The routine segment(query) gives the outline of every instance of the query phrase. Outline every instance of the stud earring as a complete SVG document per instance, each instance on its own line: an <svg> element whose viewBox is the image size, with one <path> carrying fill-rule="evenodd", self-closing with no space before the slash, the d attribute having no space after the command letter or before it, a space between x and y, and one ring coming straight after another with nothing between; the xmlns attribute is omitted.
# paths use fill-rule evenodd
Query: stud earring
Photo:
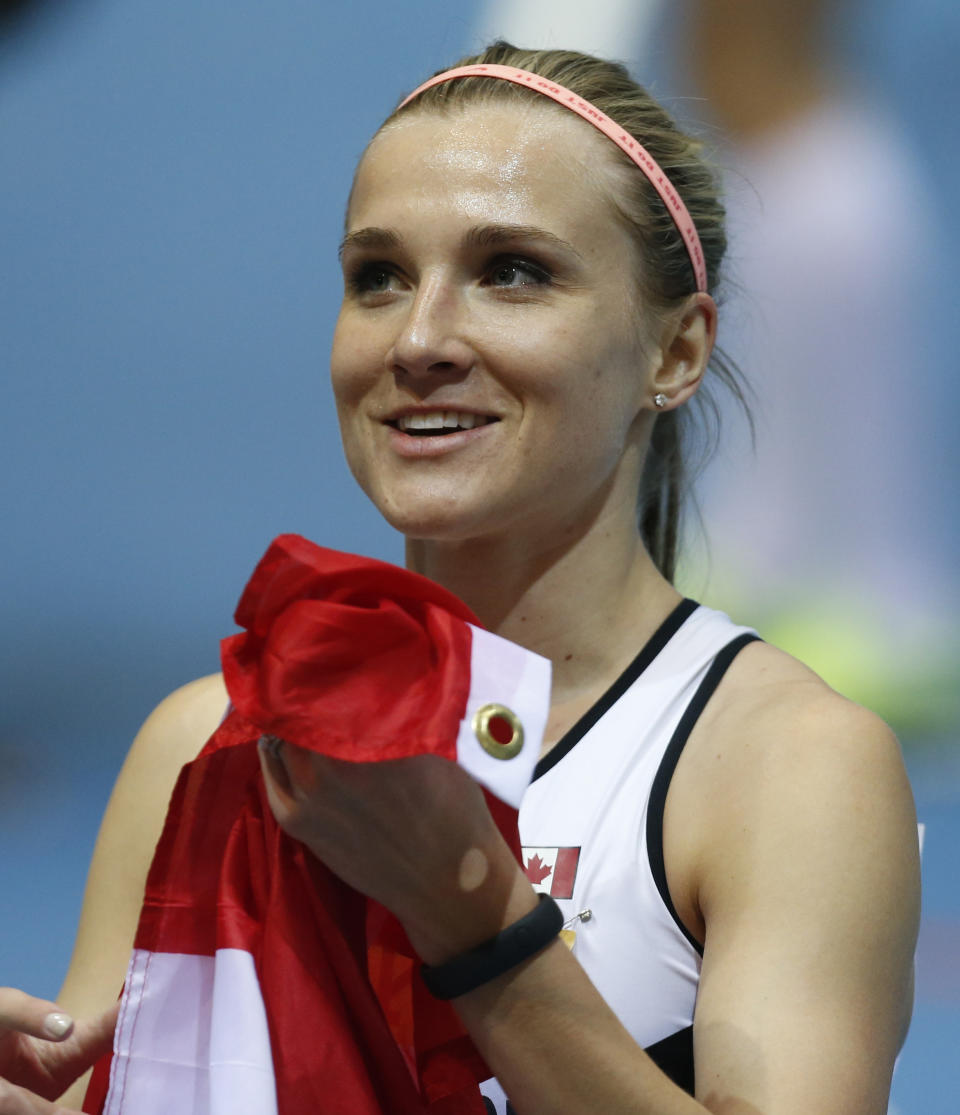
<svg viewBox="0 0 960 1115"><path fill-rule="evenodd" d="M667 401L667 395L658 392L653 399L655 405L658 409L662 409L665 405Z"/></svg>

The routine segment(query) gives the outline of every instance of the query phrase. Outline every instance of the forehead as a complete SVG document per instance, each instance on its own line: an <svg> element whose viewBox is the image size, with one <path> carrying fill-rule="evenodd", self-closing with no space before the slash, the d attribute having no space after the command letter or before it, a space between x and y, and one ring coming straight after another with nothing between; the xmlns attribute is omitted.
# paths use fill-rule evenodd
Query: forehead
<svg viewBox="0 0 960 1115"><path fill-rule="evenodd" d="M615 152L608 141L583 121L553 105L533 103L456 106L442 113L430 110L405 115L382 129L370 144L358 167L347 216L348 229L371 224L388 226L405 216L431 219L459 215L463 220L529 224L535 218L561 236L624 238L612 204Z"/></svg>

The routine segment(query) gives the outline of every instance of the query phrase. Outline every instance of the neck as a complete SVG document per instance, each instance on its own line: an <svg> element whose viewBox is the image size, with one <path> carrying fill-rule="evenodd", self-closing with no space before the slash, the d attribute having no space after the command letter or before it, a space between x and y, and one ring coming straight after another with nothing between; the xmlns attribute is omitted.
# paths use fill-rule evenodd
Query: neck
<svg viewBox="0 0 960 1115"><path fill-rule="evenodd" d="M406 564L452 591L470 607L487 628L552 660L553 666L553 704L557 706L610 683L681 597L659 573L642 545L633 522L613 522L608 514L594 521L587 530L547 538L528 535L454 543L408 540Z"/></svg>

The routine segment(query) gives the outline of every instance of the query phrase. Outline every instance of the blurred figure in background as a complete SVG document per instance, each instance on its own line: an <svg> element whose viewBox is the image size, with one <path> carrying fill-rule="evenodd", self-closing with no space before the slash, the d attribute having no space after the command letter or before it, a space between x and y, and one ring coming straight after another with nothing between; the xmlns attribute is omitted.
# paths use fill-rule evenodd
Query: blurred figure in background
<svg viewBox="0 0 960 1115"><path fill-rule="evenodd" d="M687 566L688 589L714 605L748 617L774 642L802 657L845 694L880 710L906 735L937 733L951 721L952 632L946 633L944 594L954 588L937 552L934 518L947 512L942 477L924 457L924 415L937 406L936 383L948 374L942 355L934 362L928 281L933 249L931 205L906 143L871 95L833 61L828 44L837 7L820 0L690 0L687 30L691 71L731 148L724 153L731 246L730 279L740 294L728 307L720 343L739 365L755 395L756 445L752 449L749 426L732 402L718 398L725 448L697 483L704 531L697 530L700 554Z"/></svg>
<svg viewBox="0 0 960 1115"><path fill-rule="evenodd" d="M956 471L936 409L948 405L956 360L943 331L933 283L948 272L935 243L935 208L906 136L857 70L863 53L855 21L878 12L852 0L830 5L821 0L692 0L667 6L660 0L601 0L589 13L567 0L488 0L478 15L477 40L498 36L644 58L648 83L660 69L680 69L675 88L699 88L705 99L677 112L697 126L712 116L727 146L717 157L727 171L728 289L719 344L739 365L751 390L756 435L737 401L717 395L723 448L696 482L702 521L689 520L681 582L691 596L751 620L771 640L807 661L844 694L881 711L909 740L953 735L960 720L954 677L959 647L948 622L959 583L948 550L951 508L946 478ZM840 48L845 20L854 29L853 51Z"/></svg>

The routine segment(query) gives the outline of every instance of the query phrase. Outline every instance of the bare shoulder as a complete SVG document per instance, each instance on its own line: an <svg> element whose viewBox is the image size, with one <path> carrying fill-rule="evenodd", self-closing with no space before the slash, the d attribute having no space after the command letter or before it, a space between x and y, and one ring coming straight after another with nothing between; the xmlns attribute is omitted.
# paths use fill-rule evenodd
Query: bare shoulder
<svg viewBox="0 0 960 1115"><path fill-rule="evenodd" d="M145 875L161 830L171 794L181 769L197 755L222 718L227 706L227 695L220 675L210 675L179 688L163 700L148 717L137 735L119 775L105 813L94 856L88 890L104 873L127 889L137 891L135 896L138 909Z"/></svg>
<svg viewBox="0 0 960 1115"><path fill-rule="evenodd" d="M150 714L135 738L119 775L105 813L95 851L87 893L102 875L107 875L121 886L142 888L142 882L160 832L172 790L182 767L197 755L222 718L227 706L227 695L220 675L210 675L183 686L164 699ZM141 894L134 896L138 907Z"/></svg>
<svg viewBox="0 0 960 1115"><path fill-rule="evenodd" d="M913 801L898 741L886 723L870 711L844 698L794 657L759 641L741 650L692 734L682 786L701 802L703 848L716 847L716 832L729 833L733 843L748 823L770 840L786 830L805 832L814 827L838 841L868 839L875 844L888 834L892 840L917 839Z"/></svg>
<svg viewBox="0 0 960 1115"><path fill-rule="evenodd" d="M183 766L194 758L218 725L227 707L227 695L220 675L211 675L182 686L163 700L147 718L136 737L118 777L102 822L88 875L80 921L70 967L57 1000L77 1018L90 1017L108 1008L116 999L122 985L138 921L147 876L174 785ZM80 1107L88 1074L76 1082L61 1099L66 1105Z"/></svg>
<svg viewBox="0 0 960 1115"><path fill-rule="evenodd" d="M148 717L135 739L116 782L102 822L89 872L75 949L59 1001L80 1016L105 1008L115 999L121 984L141 905L145 880L162 826L173 787L184 764L194 758L218 724L226 708L227 698L220 675L212 675L184 685L162 701Z"/></svg>
<svg viewBox="0 0 960 1115"><path fill-rule="evenodd" d="M717 1094L746 1096L760 1085L753 1075L761 1064L778 1111L885 1111L885 1087L911 1011L913 957L919 913L919 852L913 799L897 740L884 721L836 693L805 666L773 647L758 642L741 650L699 721L678 767L673 803L680 893L706 942L697 1012L698 1084L702 1066ZM744 1042L757 1053L752 1069L743 1059Z"/></svg>
<svg viewBox="0 0 960 1115"><path fill-rule="evenodd" d="M787 653L760 641L740 651L698 725L698 756L710 764L711 779L732 777L750 782L789 775L801 778L853 779L870 785L891 778L906 785L899 742L887 724L873 713L836 692L813 671Z"/></svg>
<svg viewBox="0 0 960 1115"><path fill-rule="evenodd" d="M193 681L177 689L163 700L150 714L137 736L131 749L130 758L142 759L149 762L179 767L194 757L221 721L227 706L228 698L221 674L214 674Z"/></svg>
<svg viewBox="0 0 960 1115"><path fill-rule="evenodd" d="M804 664L774 647L758 641L740 651L696 725L671 786L666 823L680 816L685 824L673 824L671 831L677 833L678 893L700 929L719 880L730 880L729 866L739 857L774 856L779 848L785 878L807 855L812 863L817 847L831 871L848 856L898 858L907 876L917 852L916 815L899 743L883 719L838 694Z"/></svg>
<svg viewBox="0 0 960 1115"><path fill-rule="evenodd" d="M149 715L135 738L119 775L105 815L98 846L115 827L138 827L151 851L158 837L171 792L182 767L196 756L223 717L228 700L221 676L217 674L201 678L179 688L164 699Z"/></svg>

